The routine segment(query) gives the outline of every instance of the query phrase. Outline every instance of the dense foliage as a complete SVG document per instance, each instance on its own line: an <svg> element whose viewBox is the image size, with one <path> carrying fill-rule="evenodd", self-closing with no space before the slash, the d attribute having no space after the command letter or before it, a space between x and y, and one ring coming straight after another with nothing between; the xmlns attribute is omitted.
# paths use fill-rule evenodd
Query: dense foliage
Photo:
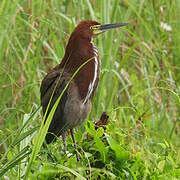
<svg viewBox="0 0 180 180"><path fill-rule="evenodd" d="M2 179L26 178L31 179L59 179L64 177L82 179L179 179L180 175L180 63L180 1L156 0L147 1L141 0L75 0L71 1L61 0L23 0L1 0L0 5L0 91L1 98L0 105L0 175ZM81 158L80 162L76 162L76 158L71 138L67 138L68 148L68 154L64 155L62 142L61 138L46 147L42 145L47 127L41 124L43 117L40 107L40 83L47 71L61 61L68 38L76 25L80 20L93 19L101 23L120 22L129 22L129 26L118 30L109 31L95 39L95 43L100 52L102 63L101 80L93 102L93 108L85 123L76 130L76 137ZM109 116L109 122L105 130L102 128L94 129L94 122L98 120L104 110Z"/></svg>

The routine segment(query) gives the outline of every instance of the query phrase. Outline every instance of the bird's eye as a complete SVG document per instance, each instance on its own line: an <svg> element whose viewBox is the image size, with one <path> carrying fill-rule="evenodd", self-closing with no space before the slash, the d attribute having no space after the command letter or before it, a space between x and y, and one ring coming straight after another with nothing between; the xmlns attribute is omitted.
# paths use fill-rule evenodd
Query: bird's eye
<svg viewBox="0 0 180 180"><path fill-rule="evenodd" d="M90 29L93 30L98 30L100 26L101 25L93 25L95 26L90 26Z"/></svg>

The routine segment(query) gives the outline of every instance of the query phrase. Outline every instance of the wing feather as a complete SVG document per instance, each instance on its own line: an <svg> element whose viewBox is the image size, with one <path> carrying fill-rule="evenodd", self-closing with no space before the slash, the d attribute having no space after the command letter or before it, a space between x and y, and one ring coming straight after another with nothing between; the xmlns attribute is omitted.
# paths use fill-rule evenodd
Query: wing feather
<svg viewBox="0 0 180 180"><path fill-rule="evenodd" d="M66 73L61 70L55 70L57 71L52 71L46 75L42 82L40 89L41 97L41 103L43 110L44 115L46 111L46 110L53 92L54 92L53 97L50 104L46 117L48 117L48 115L50 112L54 104L62 92L65 87L67 82L68 82L70 76ZM66 102L67 96L67 94L68 88L64 93L56 110L54 114L53 118L49 127L48 132L46 136L46 142L48 143L52 142L55 137L55 136L59 136L62 132L61 130L65 124L64 113L64 107Z"/></svg>

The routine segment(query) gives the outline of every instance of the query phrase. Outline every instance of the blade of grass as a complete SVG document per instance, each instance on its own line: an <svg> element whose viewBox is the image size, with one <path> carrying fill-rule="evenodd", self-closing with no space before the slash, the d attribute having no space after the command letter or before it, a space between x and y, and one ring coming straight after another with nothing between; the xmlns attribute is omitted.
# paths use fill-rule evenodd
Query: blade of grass
<svg viewBox="0 0 180 180"><path fill-rule="evenodd" d="M10 161L5 164L0 170L0 177L2 177L7 171L11 169L15 166L23 159L28 156L31 152L31 148L28 146L26 147L21 151Z"/></svg>
<svg viewBox="0 0 180 180"><path fill-rule="evenodd" d="M93 57L83 63L75 72L70 79L61 93L53 106L46 120L46 123L45 120L46 112L45 114L42 121L38 135L35 138L35 143L33 148L32 151L31 157L27 167L24 179L27 179L28 177L29 171L30 173L31 166L36 157L40 150L43 143L48 129L54 114L57 107L60 102L62 96L68 87L70 83L82 67L87 64L87 63L93 59L95 58ZM50 107L46 108L48 109ZM47 113L47 109L46 111ZM43 123L45 122L45 124ZM50 100L51 102L51 99Z"/></svg>

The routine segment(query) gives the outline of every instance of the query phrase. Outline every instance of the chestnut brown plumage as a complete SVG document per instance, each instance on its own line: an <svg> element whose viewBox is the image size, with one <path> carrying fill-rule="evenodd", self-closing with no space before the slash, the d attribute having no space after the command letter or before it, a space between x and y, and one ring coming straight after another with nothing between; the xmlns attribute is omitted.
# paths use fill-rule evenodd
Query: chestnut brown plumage
<svg viewBox="0 0 180 180"><path fill-rule="evenodd" d="M40 90L41 94L41 104L43 108L44 115L47 107L51 97L52 96L49 108L48 108L46 117L47 117L57 99L69 81L75 71L84 63L88 61L78 72L71 82L61 98L60 102L57 107L52 120L49 127L48 132L46 136L46 142L50 143L58 136L62 135L64 144L66 150L65 136L65 132L70 129L75 148L77 152L77 149L73 129L84 121L91 109L91 102L98 84L100 75L100 61L98 49L94 46L93 42L93 38L97 35L108 30L114 28L118 28L127 25L127 23L121 23L101 25L95 21L81 21L77 26L72 33L68 42L66 49L65 54L60 64L55 67L46 75L42 82ZM77 153L77 160L79 160L79 156Z"/></svg>

